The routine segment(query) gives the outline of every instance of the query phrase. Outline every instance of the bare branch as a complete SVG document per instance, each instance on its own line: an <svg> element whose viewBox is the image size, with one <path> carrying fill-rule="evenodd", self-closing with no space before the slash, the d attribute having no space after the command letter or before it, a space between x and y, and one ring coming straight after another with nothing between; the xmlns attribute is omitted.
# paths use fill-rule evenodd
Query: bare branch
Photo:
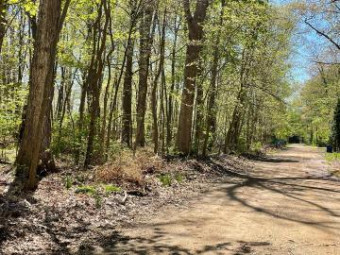
<svg viewBox="0 0 340 255"><path fill-rule="evenodd" d="M325 37L328 40L340 50L340 45L336 42L329 36L325 33L321 31L316 28L309 22L307 21L309 20L305 19L305 24L306 24L311 28L318 34L321 36Z"/></svg>
<svg viewBox="0 0 340 255"><path fill-rule="evenodd" d="M66 0L66 1L63 8L60 18L59 25L59 34L61 30L65 19L67 14L67 13L70 3L73 0Z"/></svg>

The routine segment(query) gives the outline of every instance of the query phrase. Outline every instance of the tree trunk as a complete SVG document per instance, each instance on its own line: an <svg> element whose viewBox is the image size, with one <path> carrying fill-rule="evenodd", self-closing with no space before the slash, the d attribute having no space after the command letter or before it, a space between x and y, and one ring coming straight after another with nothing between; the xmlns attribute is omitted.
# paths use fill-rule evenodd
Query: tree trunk
<svg viewBox="0 0 340 255"><path fill-rule="evenodd" d="M78 165L80 160L81 149L82 145L81 147L83 136L82 132L83 130L84 122L84 118L85 104L88 87L87 82L86 82L84 77L83 78L83 83L81 87L81 92L79 110L79 118L77 124L77 129L78 138L77 136L78 143L77 148L75 152L75 164ZM85 76L85 71L83 75L83 76Z"/></svg>
<svg viewBox="0 0 340 255"><path fill-rule="evenodd" d="M106 0L102 0L98 10L98 16L93 28L93 46L92 57L89 71L88 76L88 90L90 102L90 116L89 131L87 147L84 164L85 169L92 163L96 163L101 161L103 155L100 155L101 150L95 151L94 147L94 143L95 139L98 134L99 130L100 104L100 96L102 80L103 71L105 63L105 51L107 32L110 18L109 9L109 4ZM105 20L103 28L101 26L101 21L104 15ZM97 162L93 162L95 157Z"/></svg>
<svg viewBox="0 0 340 255"><path fill-rule="evenodd" d="M195 104L196 109L195 132L194 144L193 153L199 156L201 144L201 139L203 135L203 120L204 116L203 113L204 109L203 100L203 88L201 82L197 82L196 85L197 90L196 91L196 106ZM197 76L200 75L198 71Z"/></svg>
<svg viewBox="0 0 340 255"><path fill-rule="evenodd" d="M237 148L239 136L239 132L241 123L241 117L243 110L244 106L243 105L245 100L246 92L242 84L237 98L237 102L234 108L231 122L226 136L225 141L224 153L228 153L230 151L236 150Z"/></svg>
<svg viewBox="0 0 340 255"><path fill-rule="evenodd" d="M122 131L121 140L122 144L132 148L132 85L133 71L132 73L133 65L133 60L134 40L131 35L133 34L136 26L137 19L140 13L140 9L141 7L142 1L131 0L130 3L131 12L130 10L130 28L129 35L127 43L126 52L126 64L123 88L122 111L123 109L122 120L122 128L121 133Z"/></svg>
<svg viewBox="0 0 340 255"><path fill-rule="evenodd" d="M160 139L162 143L162 147L161 151L163 156L165 152L165 133L166 109L165 104L166 106L166 78L164 68L162 68L161 83L160 103L160 111L161 129ZM163 54L164 56L164 51Z"/></svg>
<svg viewBox="0 0 340 255"><path fill-rule="evenodd" d="M52 105L51 104L50 109L48 114L49 115L44 118L42 143L40 151L39 162L37 170L37 172L39 176L43 176L50 172L54 172L56 168L54 158L50 149L52 133L52 129L51 112Z"/></svg>
<svg viewBox="0 0 340 255"><path fill-rule="evenodd" d="M213 55L213 61L211 74L210 87L208 103L207 108L207 116L205 132L205 137L202 152L203 156L206 156L207 150L211 148L215 139L210 136L214 136L216 131L216 119L217 109L216 105L217 85L218 64L219 60L219 52L220 36L223 23L223 19L225 3L225 0L222 0L221 5L220 20L218 26L218 30L217 32ZM211 139L211 142L208 141Z"/></svg>
<svg viewBox="0 0 340 255"><path fill-rule="evenodd" d="M48 0L40 0L38 16L39 14L36 38L34 45L34 52L31 69L31 75L26 118L22 137L16 162L17 167L16 176L16 181L25 188L34 189L37 184L36 174L41 146L42 145L44 126L40 124L46 122L46 118L50 111L51 99L51 90L53 90L54 67L57 49L57 44L62 23L61 16L61 0L50 1Z"/></svg>
<svg viewBox="0 0 340 255"><path fill-rule="evenodd" d="M174 35L174 39L172 48L172 52L171 73L171 85L168 100L167 122L167 151L170 148L172 140L172 136L173 112L173 95L175 90L176 78L176 73L175 75L176 69L176 53L178 33L181 21L177 26L177 16L176 15L175 24Z"/></svg>
<svg viewBox="0 0 340 255"><path fill-rule="evenodd" d="M152 0L150 3L147 3L143 12L143 15L141 23L140 32L141 37L140 40L140 48L139 71L139 87L138 91L137 114L137 126L135 146L145 147L145 127L144 120L145 122L146 102L148 77L149 67L149 63L151 52L152 38L150 35L150 31L152 22L153 6Z"/></svg>
<svg viewBox="0 0 340 255"><path fill-rule="evenodd" d="M98 160L100 155L94 155L95 154L94 149L94 145L95 137L97 136L98 132L98 122L100 114L100 106L99 102L100 98L100 89L99 85L100 81L93 77L89 77L89 89L88 93L90 96L90 104L89 108L90 114L90 121L88 129L89 129L88 139L86 152L84 164L84 167L87 168L93 161L94 156L96 156L97 160Z"/></svg>
<svg viewBox="0 0 340 255"><path fill-rule="evenodd" d="M132 77L133 57L134 39L130 38L128 39L127 48L127 52L125 74L124 78L123 91L123 115L122 120L123 124L122 129L122 143L129 147L131 147L132 132L132 106L131 108L132 100Z"/></svg>
<svg viewBox="0 0 340 255"><path fill-rule="evenodd" d="M121 82L123 76L126 59L127 50L125 50L122 64L120 69L118 79L116 76L114 83L115 84L114 89L113 97L111 101L110 108L109 116L107 133L106 140L106 145L105 143L106 151L108 152L110 147L110 143L112 135L113 117L115 116L113 116L117 108L117 103L118 93ZM132 32L130 27L129 38L131 38L131 34Z"/></svg>
<svg viewBox="0 0 340 255"><path fill-rule="evenodd" d="M162 28L161 32L160 49L160 56L159 65L156 71L156 75L154 79L152 92L151 97L152 112L153 122L153 135L154 149L154 153L158 153L159 149L159 133L157 109L157 96L158 82L163 70L165 58L165 31L166 25L165 20L166 16L166 12L164 10L164 14Z"/></svg>
<svg viewBox="0 0 340 255"><path fill-rule="evenodd" d="M109 3L108 8L108 17L107 17L109 21L109 33L110 37L111 45L110 49L106 57L106 62L108 69L108 79L107 84L104 95L103 117L101 133L100 140L100 154L103 155L103 159L106 161L108 157L108 152L106 148L106 139L105 135L111 133L107 132L106 134L107 119L108 111L108 107L110 92L110 88L112 77L111 60L111 56L115 50L115 42L113 36L113 31L111 14L111 6Z"/></svg>
<svg viewBox="0 0 340 255"><path fill-rule="evenodd" d="M107 117L109 96L110 92L109 88L111 84L111 79L112 75L110 63L112 62L110 60L108 56L107 60L108 68L108 79L105 90L104 97L103 115L102 119L102 123L100 139L101 147L102 152L100 152L104 155L104 159L106 162L107 158L107 153L105 145L105 137L107 122Z"/></svg>
<svg viewBox="0 0 340 255"><path fill-rule="evenodd" d="M203 30L203 24L205 19L209 1L205 0L197 1L195 13L193 17L190 8L190 0L183 0L184 6L189 33L189 41L187 47L184 77L184 87L182 92L182 96L179 119L177 138L177 149L182 153L186 155L190 153L191 149L192 124L193 108L195 90L197 74L199 73L199 59L202 48Z"/></svg>
<svg viewBox="0 0 340 255"><path fill-rule="evenodd" d="M62 112L63 104L65 95L66 81L66 68L64 67L60 67L61 75L61 79L60 86L58 89L58 95L56 109L55 117L58 121L60 119Z"/></svg>
<svg viewBox="0 0 340 255"><path fill-rule="evenodd" d="M252 61L251 57L251 53L249 53L249 49L244 49L242 55L242 60L240 74L240 86L236 101L236 104L234 108L232 118L225 140L224 153L228 153L230 151L236 150L238 145L238 141L240 133L241 123L241 118L244 112L245 108L245 102L247 94L246 84L248 77L250 62Z"/></svg>
<svg viewBox="0 0 340 255"><path fill-rule="evenodd" d="M59 145L62 135L62 129L63 123L68 105L70 105L70 100L75 77L74 77L77 72L77 69L73 70L75 71L70 70L67 78L65 90L65 98L62 103L61 110L60 118L58 120L59 124L58 129L58 133L57 142Z"/></svg>

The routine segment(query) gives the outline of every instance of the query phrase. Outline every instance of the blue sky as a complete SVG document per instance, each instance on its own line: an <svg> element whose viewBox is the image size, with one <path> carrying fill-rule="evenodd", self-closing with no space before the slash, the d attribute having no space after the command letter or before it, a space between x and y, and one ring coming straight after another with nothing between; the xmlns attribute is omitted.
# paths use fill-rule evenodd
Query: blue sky
<svg viewBox="0 0 340 255"><path fill-rule="evenodd" d="M297 29L293 36L292 41L292 45L293 47L290 62L292 66L291 75L293 82L299 83L301 84L308 80L311 76L313 74L312 67L314 63L313 61L324 49L326 43L324 39L319 36L305 25L302 19L298 25ZM269 1L275 5L284 5L288 3L292 2L292 0L273 0Z"/></svg>

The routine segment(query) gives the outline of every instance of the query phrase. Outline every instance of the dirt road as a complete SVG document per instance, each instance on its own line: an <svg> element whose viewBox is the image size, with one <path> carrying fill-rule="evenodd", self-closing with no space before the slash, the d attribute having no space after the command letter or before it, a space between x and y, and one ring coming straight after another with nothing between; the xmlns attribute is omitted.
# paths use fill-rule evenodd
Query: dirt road
<svg viewBox="0 0 340 255"><path fill-rule="evenodd" d="M309 254L340 254L340 181L327 179L327 164L323 160L321 150L311 147L295 145L274 155L270 159L255 162L252 170L247 174L238 174L232 178L227 178L223 184L212 184L211 190L191 203L188 208L168 207L163 209L154 217L135 227L128 229L123 229L116 243L110 245L101 253L108 254Z"/></svg>

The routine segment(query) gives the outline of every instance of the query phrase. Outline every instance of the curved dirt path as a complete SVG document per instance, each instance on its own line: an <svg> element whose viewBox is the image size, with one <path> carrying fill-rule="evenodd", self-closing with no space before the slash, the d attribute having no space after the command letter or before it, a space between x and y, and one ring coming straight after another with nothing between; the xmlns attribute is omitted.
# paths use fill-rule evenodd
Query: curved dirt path
<svg viewBox="0 0 340 255"><path fill-rule="evenodd" d="M323 161L321 150L311 147L295 145L276 154L268 160L255 162L253 167L248 173L226 178L225 183L212 185L211 190L193 201L188 208L181 208L169 206L163 209L152 218L137 226L122 230L116 242L109 244L102 254L309 254L340 254L340 182L327 178L327 164Z"/></svg>

